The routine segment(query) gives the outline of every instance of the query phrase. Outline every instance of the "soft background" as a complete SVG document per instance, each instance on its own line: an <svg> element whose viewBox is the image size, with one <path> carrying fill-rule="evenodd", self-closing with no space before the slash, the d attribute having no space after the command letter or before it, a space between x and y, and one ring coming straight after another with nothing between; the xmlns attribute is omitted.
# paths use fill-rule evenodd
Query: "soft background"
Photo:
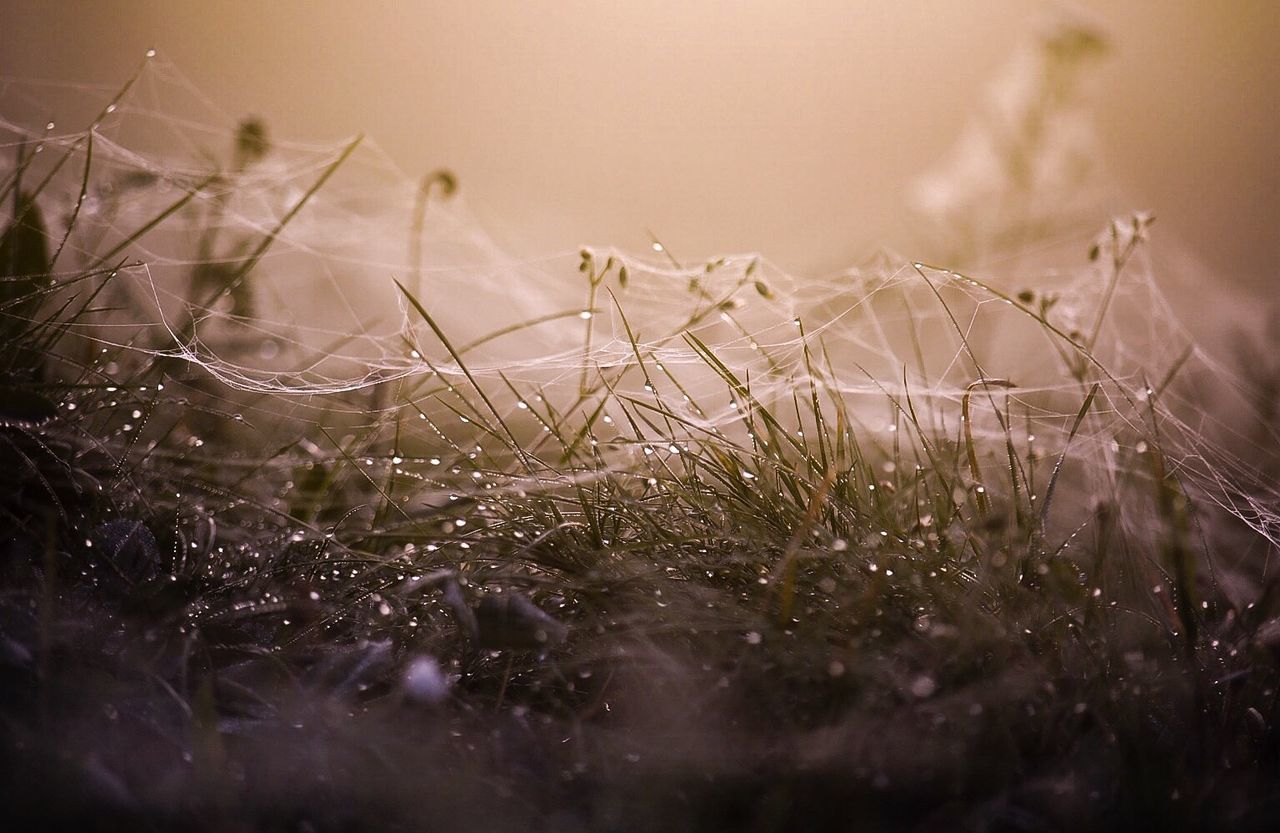
<svg viewBox="0 0 1280 833"><path fill-rule="evenodd" d="M533 256L590 242L641 249L651 228L676 252L691 258L724 251L761 250L790 270L837 268L877 243L907 244L905 192L912 177L944 157L986 84L1043 17L1046 5L1026 0L894 0L689 2L548 0L441 2L170 2L166 0L64 2L0 0L0 75L117 84L129 76L147 47L160 49L205 95L232 114L261 113L278 136L323 142L364 130L411 175L446 164L459 174L470 205L497 236L517 253ZM1276 136L1280 121L1280 5L1270 0L1093 0L1078 7L1111 38L1112 52L1102 68L1097 117L1108 171L1135 207L1157 212L1160 236L1197 257L1219 284L1270 295L1280 254L1280 180ZM5 113L10 118L76 117L52 90L40 113Z"/></svg>

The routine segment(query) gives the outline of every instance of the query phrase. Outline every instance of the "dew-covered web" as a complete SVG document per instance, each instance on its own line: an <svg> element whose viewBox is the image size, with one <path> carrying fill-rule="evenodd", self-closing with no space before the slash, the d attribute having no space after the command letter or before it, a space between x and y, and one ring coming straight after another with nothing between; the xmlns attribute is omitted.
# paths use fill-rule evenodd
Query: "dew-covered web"
<svg viewBox="0 0 1280 833"><path fill-rule="evenodd" d="M164 57L151 57L126 89L86 85L56 87L56 96L102 112L90 125L0 119L7 218L19 193L35 193L56 263L44 310L97 293L57 346L85 368L85 385L124 385L150 371L164 382L163 400L187 409L168 435L197 457L209 438L237 422L235 460L245 471L290 468L300 455L332 458L358 447L373 481L391 468L421 483L417 499L428 505L441 494L494 488L498 471L522 475L501 488L553 488L565 478L670 476L680 460L714 443L762 452L752 415L767 407L806 450L822 431L846 430L861 437L861 464L890 481L944 447L973 446L978 462L956 474L956 489L997 495L1009 489L1011 460L1039 460L1040 471L1012 479L1041 490L1063 459L1051 525L1062 540L1087 527L1101 505L1172 474L1197 504L1221 508L1258 534L1255 549L1280 540L1272 426L1261 419L1258 384L1196 345L1161 292L1144 214L1109 219L1075 195L1056 226L1051 212L1008 233L1010 201L985 192L967 201L946 190L946 171L927 180L922 208L967 224L920 222L937 236L928 263L884 251L845 271L797 276L753 252L689 262L660 244L638 254L598 245L531 260L504 250L487 235L448 175L403 172L371 138L316 144L283 141L213 105ZM1 101L29 113L55 88L38 82L4 78ZM1033 181L1004 186L1051 205L1052 187ZM113 427L118 443L132 448L136 419L123 414ZM957 243L963 233L989 241L987 250ZM825 403L826 423L816 426L812 399ZM836 402L846 408L847 425L834 424ZM280 451L300 431L310 439ZM962 164L961 186L976 175Z"/></svg>

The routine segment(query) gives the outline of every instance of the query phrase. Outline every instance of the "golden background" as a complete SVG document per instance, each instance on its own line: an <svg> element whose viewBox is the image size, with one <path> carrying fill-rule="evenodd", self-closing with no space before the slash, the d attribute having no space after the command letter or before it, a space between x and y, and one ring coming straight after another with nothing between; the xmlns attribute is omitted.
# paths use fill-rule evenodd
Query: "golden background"
<svg viewBox="0 0 1280 833"><path fill-rule="evenodd" d="M158 48L208 97L231 114L260 113L280 138L328 142L363 130L412 176L442 165L457 171L472 210L517 254L533 256L592 242L641 249L651 228L676 252L692 258L728 251L760 250L786 268L802 272L840 267L877 244L907 245L906 188L912 177L943 159L984 90L1048 7L1026 0L847 2L546 2L170 2L0 2L0 75L116 85L128 77L147 48ZM1134 207L1157 212L1159 238L1187 247L1218 281L1267 293L1280 260L1280 176L1276 138L1280 115L1280 4L1273 2L1176 2L1172 0L1095 0L1080 7L1110 40L1112 52L1100 68L1097 124L1109 174ZM10 119L77 116L52 87L43 113L4 113Z"/></svg>

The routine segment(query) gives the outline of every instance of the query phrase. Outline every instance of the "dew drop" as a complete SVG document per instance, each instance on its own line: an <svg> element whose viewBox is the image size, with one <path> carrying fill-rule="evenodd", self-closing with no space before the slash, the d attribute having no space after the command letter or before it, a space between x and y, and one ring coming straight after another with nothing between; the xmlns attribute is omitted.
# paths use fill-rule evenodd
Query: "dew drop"
<svg viewBox="0 0 1280 833"><path fill-rule="evenodd" d="M411 700L426 705L435 706L443 702L448 696L449 682L435 659L428 656L422 656L413 660L405 670L402 680L405 694ZM416 626L416 620L412 623Z"/></svg>

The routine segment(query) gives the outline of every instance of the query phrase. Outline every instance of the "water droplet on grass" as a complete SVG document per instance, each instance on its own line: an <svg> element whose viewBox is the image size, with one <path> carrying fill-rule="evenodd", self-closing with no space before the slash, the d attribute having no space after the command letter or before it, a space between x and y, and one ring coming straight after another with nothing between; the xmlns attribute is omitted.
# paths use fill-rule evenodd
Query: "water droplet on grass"
<svg viewBox="0 0 1280 833"><path fill-rule="evenodd" d="M447 697L449 692L449 682L435 659L429 656L420 656L411 661L404 671L402 682L405 694L411 701L430 706L440 705Z"/></svg>

